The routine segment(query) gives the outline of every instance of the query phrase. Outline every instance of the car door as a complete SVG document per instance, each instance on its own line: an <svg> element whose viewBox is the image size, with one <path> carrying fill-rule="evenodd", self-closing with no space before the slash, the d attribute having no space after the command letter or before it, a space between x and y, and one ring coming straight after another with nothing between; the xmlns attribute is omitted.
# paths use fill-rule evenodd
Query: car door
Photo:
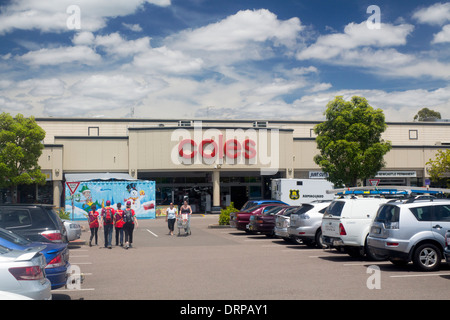
<svg viewBox="0 0 450 320"><path fill-rule="evenodd" d="M431 225L433 233L436 239L440 242L443 247L445 246L445 235L448 229L450 231L450 204L440 204L434 206L434 211L433 220Z"/></svg>

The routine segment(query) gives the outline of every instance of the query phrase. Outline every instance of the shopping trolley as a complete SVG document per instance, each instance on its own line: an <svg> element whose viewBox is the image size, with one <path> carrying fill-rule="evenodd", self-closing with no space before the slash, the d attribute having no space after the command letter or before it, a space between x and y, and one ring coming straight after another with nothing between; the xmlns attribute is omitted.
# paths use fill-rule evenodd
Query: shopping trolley
<svg viewBox="0 0 450 320"><path fill-rule="evenodd" d="M190 224L190 215L188 214L182 214L177 217L178 236L180 236L182 228L184 231L184 233L187 237L187 235L191 235Z"/></svg>

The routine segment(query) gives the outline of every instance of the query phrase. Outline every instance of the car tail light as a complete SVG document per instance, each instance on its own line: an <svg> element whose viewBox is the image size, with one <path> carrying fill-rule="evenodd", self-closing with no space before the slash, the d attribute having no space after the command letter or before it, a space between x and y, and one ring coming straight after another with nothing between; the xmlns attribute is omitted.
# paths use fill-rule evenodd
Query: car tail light
<svg viewBox="0 0 450 320"><path fill-rule="evenodd" d="M45 231L40 234L49 240L53 242L62 242L62 234L59 232L61 231L54 230L50 231Z"/></svg>
<svg viewBox="0 0 450 320"><path fill-rule="evenodd" d="M20 281L27 280L40 280L44 278L44 274L42 270L39 266L33 266L29 267L21 267L9 268L9 272L18 280Z"/></svg>
<svg viewBox="0 0 450 320"><path fill-rule="evenodd" d="M53 268L60 267L65 265L65 263L62 257L62 254L59 254L49 262L45 268L47 269L49 268Z"/></svg>
<svg viewBox="0 0 450 320"><path fill-rule="evenodd" d="M450 246L450 237L448 231L445 236L445 242L447 246Z"/></svg>
<svg viewBox="0 0 450 320"><path fill-rule="evenodd" d="M342 223L340 223L339 228L340 235L346 235L346 232L344 227Z"/></svg>
<svg viewBox="0 0 450 320"><path fill-rule="evenodd" d="M399 243L389 242L387 242L386 245L389 246L395 246L395 247L399 245Z"/></svg>

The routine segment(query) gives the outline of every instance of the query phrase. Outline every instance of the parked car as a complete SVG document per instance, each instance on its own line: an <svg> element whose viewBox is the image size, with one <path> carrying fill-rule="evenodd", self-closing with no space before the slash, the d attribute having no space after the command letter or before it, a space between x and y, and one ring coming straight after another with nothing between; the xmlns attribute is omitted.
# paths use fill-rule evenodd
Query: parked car
<svg viewBox="0 0 450 320"><path fill-rule="evenodd" d="M450 263L450 230L447 230L445 237L445 245L446 245L444 249L444 255L447 263Z"/></svg>
<svg viewBox="0 0 450 320"><path fill-rule="evenodd" d="M288 232L288 228L290 224L290 218L293 213L298 210L299 206L291 206L284 211L283 214L277 215L275 218L275 225L274 230L275 236L279 237L288 242L294 242L297 240L291 236Z"/></svg>
<svg viewBox="0 0 450 320"><path fill-rule="evenodd" d="M275 207L280 206L287 206L280 203L271 203L269 204L265 204L252 207L246 210L230 214L230 226L234 227L239 230L245 231L245 232L249 233L252 232L248 229L248 225L250 217L255 214L261 214Z"/></svg>
<svg viewBox="0 0 450 320"><path fill-rule="evenodd" d="M270 200L250 200L245 203L240 210L241 211L243 211L255 206L265 204L281 204L288 205L284 202L279 200L272 200L268 199Z"/></svg>
<svg viewBox="0 0 450 320"><path fill-rule="evenodd" d="M263 214L254 215L250 216L248 227L249 231L263 234L269 237L273 237L275 235L274 231L275 225L275 220L278 215L283 215L285 211L289 209L294 209L290 206L276 206L271 209L262 213Z"/></svg>
<svg viewBox="0 0 450 320"><path fill-rule="evenodd" d="M332 201L317 201L303 205L295 212L291 214L288 230L289 235L293 238L304 243L309 246L316 246L320 248L326 247L322 239L322 232L321 227L323 214Z"/></svg>
<svg viewBox="0 0 450 320"><path fill-rule="evenodd" d="M32 242L9 230L0 228L0 245L7 248L17 250L26 250L30 248L43 247L41 251L46 260L45 272L46 276L51 282L51 289L57 289L65 286L67 279L67 273L70 266L69 261L69 254L68 245L65 243L54 243Z"/></svg>
<svg viewBox="0 0 450 320"><path fill-rule="evenodd" d="M323 216L321 228L322 232L323 243L328 246L342 249L352 257L359 257L364 255L373 260L378 260L383 259L368 248L367 241L371 225L379 207L390 200L382 198L361 198L351 197L334 200L327 208Z"/></svg>
<svg viewBox="0 0 450 320"><path fill-rule="evenodd" d="M34 242L67 242L67 235L63 223L51 205L25 204L19 204L13 205L9 205L0 205L0 227L10 230Z"/></svg>
<svg viewBox="0 0 450 320"><path fill-rule="evenodd" d="M35 247L24 250L15 250L0 246L0 282L1 290L15 294L22 295L37 300L51 300L51 285L50 280L46 278L44 270L46 263L44 255L39 252L43 247Z"/></svg>
<svg viewBox="0 0 450 320"><path fill-rule="evenodd" d="M444 257L444 249L446 245L445 236L450 227L450 200L426 200L421 199L410 201L393 201L384 205L379 209L372 225L368 239L368 244L372 251L379 255L383 255L393 263L397 265L404 265L412 261L415 266L420 270L425 271L431 271L438 270Z"/></svg>
<svg viewBox="0 0 450 320"><path fill-rule="evenodd" d="M69 242L72 241L79 239L81 236L81 225L78 223L74 221L63 219L62 219L67 235L67 239Z"/></svg>

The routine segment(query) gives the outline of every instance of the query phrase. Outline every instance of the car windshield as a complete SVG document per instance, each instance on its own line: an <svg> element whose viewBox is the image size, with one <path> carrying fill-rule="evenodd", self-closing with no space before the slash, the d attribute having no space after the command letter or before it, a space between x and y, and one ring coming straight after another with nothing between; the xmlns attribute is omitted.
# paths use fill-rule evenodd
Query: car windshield
<svg viewBox="0 0 450 320"><path fill-rule="evenodd" d="M276 206L278 207L267 207L271 209L269 209L263 213L265 214L263 215L274 215L281 211L281 210L285 208L286 207L280 206Z"/></svg>
<svg viewBox="0 0 450 320"><path fill-rule="evenodd" d="M303 214L312 209L314 205L304 204L303 205L299 207L295 213L296 214L298 215Z"/></svg>
<svg viewBox="0 0 450 320"><path fill-rule="evenodd" d="M398 227L399 219L400 208L398 206L390 205L382 205L378 210L377 215L375 219L375 222L385 223L384 224L387 228L391 228Z"/></svg>
<svg viewBox="0 0 450 320"><path fill-rule="evenodd" d="M285 210L283 214L285 216L289 216L293 213L299 209L299 207L297 206L295 207L291 207Z"/></svg>
<svg viewBox="0 0 450 320"><path fill-rule="evenodd" d="M0 238L1 238L10 242L16 244L24 246L28 245L32 242L22 237L17 234L7 230L0 228Z"/></svg>
<svg viewBox="0 0 450 320"><path fill-rule="evenodd" d="M325 215L337 216L341 216L342 210L345 204L345 202L341 201L333 201L327 208L325 212Z"/></svg>
<svg viewBox="0 0 450 320"><path fill-rule="evenodd" d="M0 254L5 254L11 251L11 250L5 247L1 246L0 247Z"/></svg>

